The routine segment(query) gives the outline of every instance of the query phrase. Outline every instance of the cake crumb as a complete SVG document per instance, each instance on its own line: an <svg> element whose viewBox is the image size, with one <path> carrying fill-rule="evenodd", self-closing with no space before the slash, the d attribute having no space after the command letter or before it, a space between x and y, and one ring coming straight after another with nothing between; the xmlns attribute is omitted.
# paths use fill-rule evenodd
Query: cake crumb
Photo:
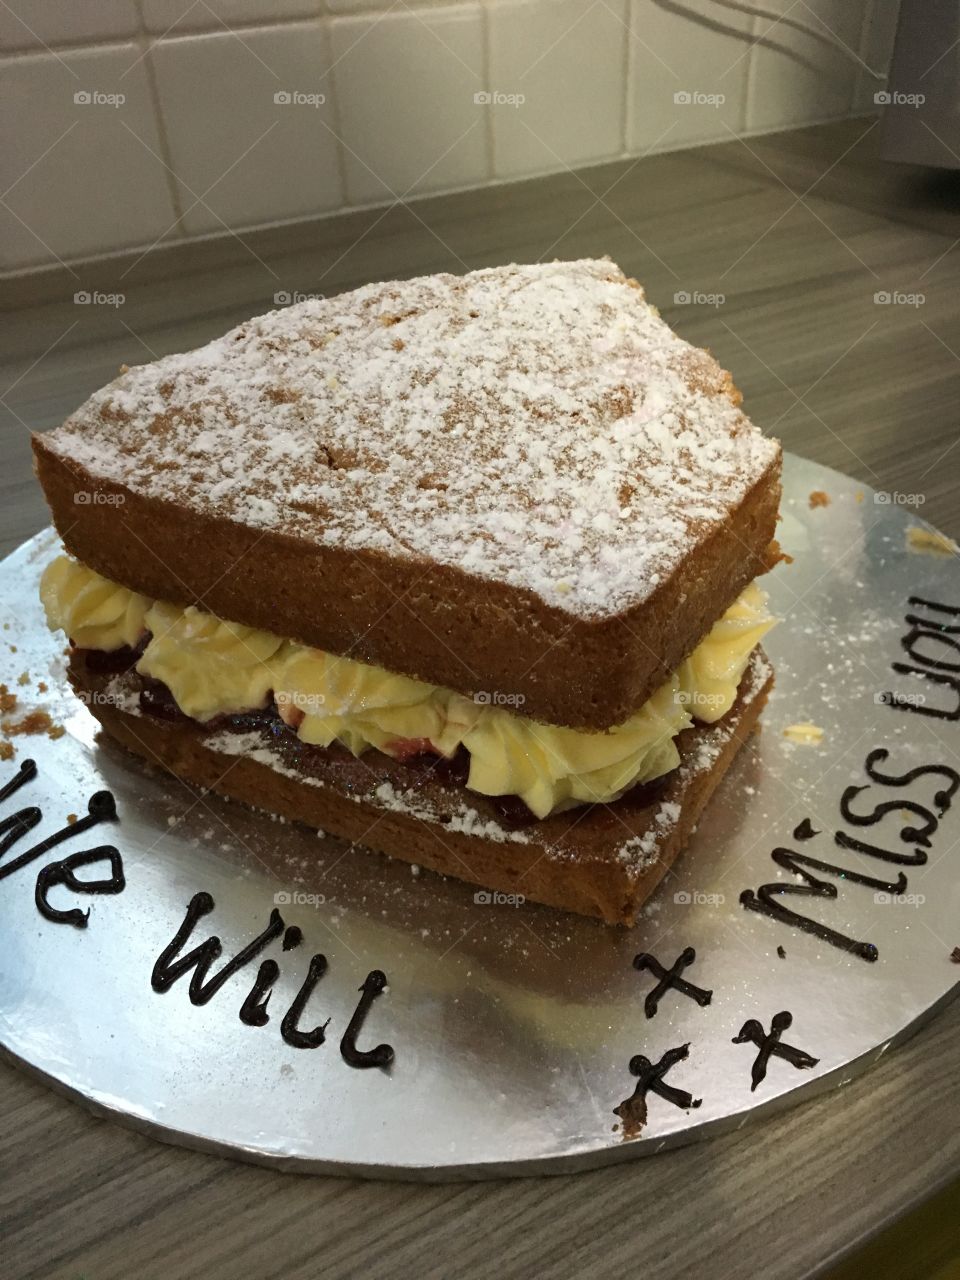
<svg viewBox="0 0 960 1280"><path fill-rule="evenodd" d="M66 820L69 825L74 825L78 820L78 815L75 813L69 813Z"/></svg>
<svg viewBox="0 0 960 1280"><path fill-rule="evenodd" d="M0 714L7 714L16 708L18 701L17 695L9 691L7 685L0 683Z"/></svg>
<svg viewBox="0 0 960 1280"><path fill-rule="evenodd" d="M809 507L812 509L829 506L831 501L829 496L825 491L819 490L814 490L809 495Z"/></svg>
<svg viewBox="0 0 960 1280"><path fill-rule="evenodd" d="M920 526L909 526L906 531L906 540L908 550L920 553L927 553L937 555L955 555L960 554L960 549L953 540L933 530L926 529Z"/></svg>
<svg viewBox="0 0 960 1280"><path fill-rule="evenodd" d="M8 741L0 740L0 761L7 761L13 758L14 754L14 749L13 744Z"/></svg>
<svg viewBox="0 0 960 1280"><path fill-rule="evenodd" d="M51 739L62 737L65 731L63 727L55 723L46 711L36 710L26 714L23 718L17 721L4 723L2 727L2 732L5 737L9 738L14 736L46 734ZM2 708L4 687L0 685L0 708Z"/></svg>
<svg viewBox="0 0 960 1280"><path fill-rule="evenodd" d="M9 650L12 654L16 654L18 651L18 647L14 644L9 644Z"/></svg>
<svg viewBox="0 0 960 1280"><path fill-rule="evenodd" d="M30 679L29 672L25 671L20 674L18 678L18 685L23 686L27 685Z"/></svg>
<svg viewBox="0 0 960 1280"><path fill-rule="evenodd" d="M43 681L39 681L37 687L37 691L40 693L46 693L48 690L48 685Z"/></svg>
<svg viewBox="0 0 960 1280"><path fill-rule="evenodd" d="M820 743L824 736L824 730L811 722L801 722L784 727L783 736L792 742L807 745L815 745Z"/></svg>

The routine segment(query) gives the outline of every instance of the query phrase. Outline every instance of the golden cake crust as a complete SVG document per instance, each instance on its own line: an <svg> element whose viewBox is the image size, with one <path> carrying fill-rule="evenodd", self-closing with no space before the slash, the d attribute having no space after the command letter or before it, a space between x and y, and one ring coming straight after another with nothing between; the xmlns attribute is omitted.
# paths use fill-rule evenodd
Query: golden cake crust
<svg viewBox="0 0 960 1280"><path fill-rule="evenodd" d="M312 301L255 319L199 350L127 371L51 433L33 437L37 471L66 548L98 572L148 596L207 608L211 613L460 691L510 695L521 714L550 723L598 730L621 722L640 708L750 581L769 566L780 495L780 449L743 416L734 384L712 357L677 338L618 268L605 260L516 267L374 285L334 299Z"/></svg>

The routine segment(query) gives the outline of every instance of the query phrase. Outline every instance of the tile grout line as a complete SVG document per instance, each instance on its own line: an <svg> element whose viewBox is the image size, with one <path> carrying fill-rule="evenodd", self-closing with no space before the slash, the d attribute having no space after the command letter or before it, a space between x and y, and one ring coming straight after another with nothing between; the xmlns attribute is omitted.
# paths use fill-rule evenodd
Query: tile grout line
<svg viewBox="0 0 960 1280"><path fill-rule="evenodd" d="M631 73L634 66L631 35L634 12L635 0L624 0L625 24L622 37L624 46L622 62L623 83L622 90L620 139L621 148L620 157L626 157L628 153L632 77Z"/></svg>
<svg viewBox="0 0 960 1280"><path fill-rule="evenodd" d="M160 97L155 65L153 59L151 37L147 31L142 0L134 0L138 17L138 30L136 39L144 65L149 95L159 142L159 151L165 163L164 177L177 223L170 238L172 243L181 243L189 238L183 220L183 205L179 183L176 178L173 163L173 157Z"/></svg>
<svg viewBox="0 0 960 1280"><path fill-rule="evenodd" d="M322 12L320 18L322 48L327 60L327 69L331 90L334 127L334 142L337 174L343 203L336 209L331 211L331 215L349 208L348 170L346 153L342 140L344 133L340 104L340 96L334 50L332 19Z"/></svg>
<svg viewBox="0 0 960 1280"><path fill-rule="evenodd" d="M480 62L482 87L488 91L492 90L492 49L489 4L484 0L480 4L481 57ZM487 110L484 114L484 140L487 176L484 185L488 185L496 180L496 143L494 127L494 113Z"/></svg>

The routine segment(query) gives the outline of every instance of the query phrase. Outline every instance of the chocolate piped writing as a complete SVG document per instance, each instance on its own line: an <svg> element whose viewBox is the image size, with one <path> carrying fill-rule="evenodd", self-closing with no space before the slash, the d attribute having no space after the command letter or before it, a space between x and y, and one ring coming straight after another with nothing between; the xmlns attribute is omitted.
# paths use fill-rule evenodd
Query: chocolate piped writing
<svg viewBox="0 0 960 1280"><path fill-rule="evenodd" d="M168 991L184 974L193 970L189 986L189 998L194 1005L205 1005L227 981L278 936L283 933L284 923L277 908L273 908L267 927L223 966L215 976L208 978L209 969L219 959L223 949L219 937L212 936L179 959L175 959L200 919L214 910L214 901L209 893L201 891L194 895L188 906L185 918L173 939L157 959L151 975L151 985L159 994Z"/></svg>
<svg viewBox="0 0 960 1280"><path fill-rule="evenodd" d="M741 893L740 902L747 909L761 913L810 933L835 946L869 961L876 961L879 949L873 943L854 940L827 926L786 907L778 900L784 896L809 896L835 900L839 894L835 884L819 879L803 867L811 867L853 882L898 894L903 892L907 882L903 873L894 884L855 873L841 867L779 847L770 855L778 865L802 878L806 883L802 885L778 882L765 883L755 892L749 888Z"/></svg>
<svg viewBox="0 0 960 1280"><path fill-rule="evenodd" d="M949 606L941 603L932 601L919 597L910 596L908 600L909 604L919 606L954 617L960 618L960 607ZM928 623L927 625L933 626L942 625L936 623ZM960 627L956 628L951 628L947 627L948 630L960 630ZM908 621L913 621L908 616Z"/></svg>
<svg viewBox="0 0 960 1280"><path fill-rule="evenodd" d="M928 860L928 853L922 849L916 849L913 854L885 850L850 836L844 832L840 831L835 834L835 842L839 847L866 854L897 865L924 865Z"/></svg>
<svg viewBox="0 0 960 1280"><path fill-rule="evenodd" d="M681 1109L699 1108L703 1099L696 1099L688 1092L670 1085L664 1079L666 1072L689 1056L689 1043L669 1049L655 1065L642 1054L635 1055L629 1062L629 1072L637 1078L637 1084L632 1095L614 1108L614 1113L620 1117L623 1123L623 1137L628 1138L638 1136L647 1120L647 1093L652 1092Z"/></svg>
<svg viewBox="0 0 960 1280"><path fill-rule="evenodd" d="M834 836L836 846L895 865L921 866L927 862L931 839L960 789L960 773L945 764L918 765L898 774L884 768L891 752L883 746L870 751L863 764L869 783L849 786L843 792L839 805L842 818L853 827L873 827L892 814L914 816L920 820L900 827L899 839L917 846L911 853L890 850L838 830ZM849 883L861 885L896 897L903 894L907 886L907 876L901 871L895 881L884 880L780 847L770 854L777 865L803 879L804 885L774 882L741 892L740 901L744 907L819 937L825 942L872 962L878 958L877 945L851 938L788 907L782 899L800 895L834 900L839 896L837 886L811 873L815 870ZM908 798L878 801L869 811L862 811L864 793L870 792L874 784L885 787L900 788L916 785L922 778L935 778L944 782L933 795L933 809ZM819 833L806 818L794 830L795 839L811 839Z"/></svg>
<svg viewBox="0 0 960 1280"><path fill-rule="evenodd" d="M881 695L881 702L898 711L951 721L960 720L960 677L956 673L960 672L960 644L952 637L960 633L960 627L945 622L939 617L924 617L909 612L904 619L909 630L900 638L900 644L916 665L899 662L891 663L895 673L918 677L929 685L950 689L956 696L953 706L927 706L928 699L900 695L891 691ZM960 615L957 608L919 597L909 597L909 604L952 619ZM941 646L941 656L930 656L935 646Z"/></svg>
<svg viewBox="0 0 960 1280"><path fill-rule="evenodd" d="M38 807L32 806L18 811L0 822L0 859L23 836L39 824L42 819L42 812ZM28 851L28 855L22 855L9 864L0 863L0 879L4 878L32 860L35 855L32 851Z"/></svg>
<svg viewBox="0 0 960 1280"><path fill-rule="evenodd" d="M2 802L28 782L36 778L37 774L37 767L35 761L31 759L25 759L21 764L18 771L11 780L0 789L0 802Z"/></svg>
<svg viewBox="0 0 960 1280"><path fill-rule="evenodd" d="M697 986L681 977L682 972L695 961L696 953L693 947L688 946L683 950L668 971L652 954L643 952L634 957L633 966L640 971L648 968L659 981L647 995L644 1002L645 1015L649 1018L655 1017L660 1000L671 988L693 999L702 1007L710 1004L713 992Z"/></svg>
<svg viewBox="0 0 960 1280"><path fill-rule="evenodd" d="M951 688L956 695L956 704L951 708L938 708L913 700L903 698L891 691L883 695L887 705L898 710L954 722L960 719L960 679L931 670L894 661L892 668L897 674L914 675L930 683Z"/></svg>
<svg viewBox="0 0 960 1280"><path fill-rule="evenodd" d="M116 819L117 814L113 795L108 791L99 791L89 799L87 815L72 824L68 824L8 863L0 864L0 879L4 879L65 841L88 830L99 823ZM0 833L4 836L0 842L0 858L25 834L40 822L42 814L39 808L31 807L14 814L0 824Z"/></svg>
<svg viewBox="0 0 960 1280"><path fill-rule="evenodd" d="M765 1033L762 1024L756 1019L748 1019L731 1043L753 1043L759 1050L751 1071L751 1092L755 1091L766 1075L771 1056L781 1057L799 1069L807 1069L817 1065L819 1059L796 1047L782 1043L781 1036L792 1024L792 1015L787 1011L780 1011L772 1017L770 1033Z"/></svg>
<svg viewBox="0 0 960 1280"><path fill-rule="evenodd" d="M273 986L280 974L280 966L271 958L266 958L261 964L253 987L245 999L239 1013L240 1020L249 1026L263 1026L269 1022L268 1005Z"/></svg>
<svg viewBox="0 0 960 1280"><path fill-rule="evenodd" d="M126 885L121 855L114 846L100 846L90 850L78 852L44 867L38 874L35 891L35 902L40 914L52 922L70 924L78 928L87 928L90 911L76 908L64 910L54 908L48 901L48 893L55 885L62 885L76 892L88 894L113 895L121 893ZM79 880L74 872L81 867L93 865L102 860L110 863L110 877L95 880Z"/></svg>
<svg viewBox="0 0 960 1280"><path fill-rule="evenodd" d="M805 840L813 838L821 832L813 828L809 817L805 817L797 826L792 833L795 840Z"/></svg>
<svg viewBox="0 0 960 1280"><path fill-rule="evenodd" d="M391 1045L383 1043L368 1051L360 1051L356 1045L356 1039L363 1026L365 1019L374 1000L383 993L387 985L386 975L381 970L373 970L368 974L359 990L362 994L340 1043L340 1051L343 1058L350 1066L357 1068L380 1067L387 1067L394 1061L394 1051Z"/></svg>
<svg viewBox="0 0 960 1280"><path fill-rule="evenodd" d="M53 907L49 901L49 892L59 884L76 892L88 894L120 894L125 887L123 864L119 851L111 845L103 845L80 851L40 869L35 885L34 900L40 914L51 923L66 924L82 929L87 926L90 913L77 908L61 909ZM29 806L0 821L0 881L45 855L65 841L82 834L101 822L117 820L115 797L108 791L98 791L88 801L86 816L65 826L8 862L1 861L8 851L24 836L41 822L43 814L38 806ZM37 766L31 758L23 761L16 775L0 789L0 802L7 799L23 786L37 777ZM75 873L79 868L92 865L101 861L109 861L110 877L96 880L80 880Z"/></svg>
<svg viewBox="0 0 960 1280"><path fill-rule="evenodd" d="M852 803L867 787L847 787L840 802L842 816L854 826L869 826L877 824L889 813L914 812L924 820L923 828L902 827L899 838L929 847L931 835L936 831L940 820L950 807L960 785L960 774L947 765L925 765L917 766L900 775L880 771L878 765L890 757L887 748L877 748L868 755L865 762L865 771L871 780L883 786L894 787L908 786L925 776L938 776L947 780L947 786L938 790L933 797L936 813L908 802L893 801L876 806L870 814L859 814L852 809ZM835 833L835 843L841 847L899 865L924 865L928 860L926 849L919 847L911 853L888 850L856 838L843 831Z"/></svg>
<svg viewBox="0 0 960 1280"><path fill-rule="evenodd" d="M170 943L163 949L153 968L150 985L159 993L167 992L179 979L192 970L188 991L191 1004L206 1005L226 982L281 936L283 951L293 950L304 941L299 926L286 926L277 908L272 909L267 926L211 977L210 971L223 952L219 936L211 936L184 955L180 954L200 920L215 909L211 894L199 891L190 901L183 921ZM355 1044L373 1000L384 991L388 982L381 970L371 971L360 988L361 996L339 1046L344 1060L353 1067L388 1066L395 1059L393 1047L383 1043L368 1051L359 1050ZM297 1049L312 1049L323 1045L330 1018L309 1030L299 1027L311 997L328 964L324 954L313 954L305 977L279 1028L284 1042ZM261 962L254 982L239 1011L239 1019L246 1025L260 1028L270 1022L268 1006L281 970L276 960L269 956Z"/></svg>
<svg viewBox="0 0 960 1280"><path fill-rule="evenodd" d="M281 1035L285 1042L293 1047L310 1049L317 1047L324 1042L326 1028L329 1023L329 1019L308 1032L300 1030L298 1026L299 1020L317 983L327 969L327 960L323 954L315 954L311 959L307 975L298 993L286 1014L281 1025Z"/></svg>
<svg viewBox="0 0 960 1280"><path fill-rule="evenodd" d="M890 752L885 748L876 748L867 755L864 768L867 774L873 781L891 787L907 786L922 777L930 775L939 775L947 779L949 786L935 793L934 802L941 818L949 808L953 797L960 788L960 773L946 765L919 765L900 775L881 773L876 766L889 758Z"/></svg>
<svg viewBox="0 0 960 1280"><path fill-rule="evenodd" d="M913 842L929 848L930 844L930 837L937 828L938 822L936 816L923 806L915 802L906 800L895 800L880 802L870 814L858 814L851 807L853 801L864 792L870 790L870 783L859 786L851 785L846 788L840 800L841 815L845 821L855 826L870 826L876 824L888 813L899 813L903 811L915 814L923 820L923 825L919 827L904 827L901 832L901 837L906 841Z"/></svg>

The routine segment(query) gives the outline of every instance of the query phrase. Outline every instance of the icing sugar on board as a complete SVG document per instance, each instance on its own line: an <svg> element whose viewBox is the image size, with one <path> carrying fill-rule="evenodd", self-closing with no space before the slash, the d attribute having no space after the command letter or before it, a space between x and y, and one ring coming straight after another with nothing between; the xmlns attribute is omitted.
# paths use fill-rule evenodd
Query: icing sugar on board
<svg viewBox="0 0 960 1280"><path fill-rule="evenodd" d="M728 773L689 847L631 932L444 881L189 789L94 738L94 720L64 684L62 646L45 629L34 586L56 542L43 533L0 565L0 678L19 699L13 717L44 708L64 735L15 736L16 757L0 766L0 905L5 943L0 963L0 1044L12 1060L93 1107L166 1140L297 1170L438 1179L568 1171L653 1152L747 1123L753 1115L846 1083L944 1004L960 983L960 879L954 854L960 835L960 565L955 555L918 550L917 516L823 467L787 457L781 542L796 558L767 579L782 623L765 642L778 678L761 730Z"/></svg>

